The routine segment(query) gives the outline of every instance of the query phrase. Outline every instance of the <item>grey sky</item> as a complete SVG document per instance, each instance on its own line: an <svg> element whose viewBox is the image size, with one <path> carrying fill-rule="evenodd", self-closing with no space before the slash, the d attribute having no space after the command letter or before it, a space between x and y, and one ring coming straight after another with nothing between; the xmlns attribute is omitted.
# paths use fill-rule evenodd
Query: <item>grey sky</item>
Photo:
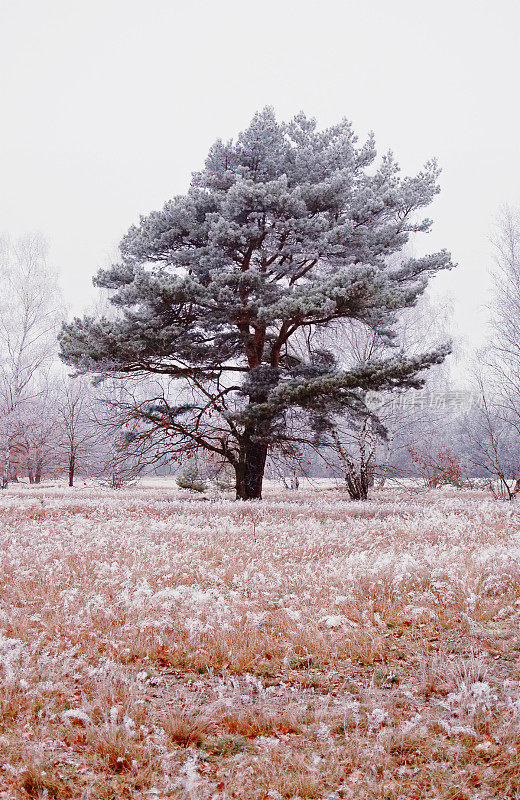
<svg viewBox="0 0 520 800"><path fill-rule="evenodd" d="M426 248L449 247L460 268L436 279L440 290L454 292L458 329L468 336L478 335L484 315L479 309L486 302L487 272L491 257L488 239L501 203L520 203L519 90L520 9L514 0L452 0L448 2L345 2L179 3L163 0L85 0L81 2L49 0L0 0L0 72L2 115L0 130L0 232L42 231L51 243L51 261L60 272L66 298L77 313L92 299L91 276L110 259L122 234L139 216L161 206L166 199L186 190L191 171L200 167L214 138L234 136L260 107L271 103L281 119L303 110L325 126L348 116L361 138L373 128L380 153L391 147L405 172L415 172L429 158L436 155L443 169L441 194L429 212L436 222Z"/></svg>

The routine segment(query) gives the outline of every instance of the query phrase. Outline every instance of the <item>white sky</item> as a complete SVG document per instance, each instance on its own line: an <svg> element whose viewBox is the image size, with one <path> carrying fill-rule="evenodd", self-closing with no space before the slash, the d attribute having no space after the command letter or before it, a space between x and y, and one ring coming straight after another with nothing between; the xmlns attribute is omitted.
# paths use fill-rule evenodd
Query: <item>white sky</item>
<svg viewBox="0 0 520 800"><path fill-rule="evenodd" d="M416 171L429 158L436 155L443 169L441 194L429 211L435 222L427 250L450 248L459 268L435 280L440 290L454 293L458 331L473 339L481 336L494 220L502 203L520 204L519 92L520 4L512 0L457 0L434 2L395 0L298 2L265 0L261 3L142 0L0 0L0 232L41 231L51 243L51 262L61 274L65 297L77 313L95 297L90 277L114 255L119 240L131 223L187 188L191 171L199 168L213 139L230 137L246 126L255 111L270 103L284 120L302 109L325 127L346 115L362 138L373 128L380 154L391 147L406 174Z"/></svg>

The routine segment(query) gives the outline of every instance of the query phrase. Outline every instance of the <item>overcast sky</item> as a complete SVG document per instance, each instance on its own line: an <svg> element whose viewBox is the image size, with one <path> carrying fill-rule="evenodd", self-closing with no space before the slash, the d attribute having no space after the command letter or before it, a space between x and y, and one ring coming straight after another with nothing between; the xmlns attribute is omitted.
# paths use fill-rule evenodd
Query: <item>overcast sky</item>
<svg viewBox="0 0 520 800"><path fill-rule="evenodd" d="M140 217L187 188L191 172L200 167L214 138L235 136L261 107L272 104L283 120L302 110L325 126L349 117L361 139L373 129L380 154L391 147L406 174L416 172L426 160L435 155L443 169L441 194L428 213L436 221L427 245L431 251L446 246L459 264L458 269L435 279L439 290L454 293L457 327L467 337L480 337L487 295L493 223L502 203L520 204L519 90L520 4L511 0L458 0L431 2L397 0L296 2L281 0L258 3L143 0L0 0L0 104L0 233L42 232L51 244L50 260L59 272L67 301L77 313L95 296L90 277L110 261L125 230Z"/></svg>

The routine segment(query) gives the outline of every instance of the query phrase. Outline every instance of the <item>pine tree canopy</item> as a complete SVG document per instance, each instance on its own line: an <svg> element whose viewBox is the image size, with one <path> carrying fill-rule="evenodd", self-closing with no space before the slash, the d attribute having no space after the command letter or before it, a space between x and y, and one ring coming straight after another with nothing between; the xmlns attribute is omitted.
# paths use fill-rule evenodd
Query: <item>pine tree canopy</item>
<svg viewBox="0 0 520 800"><path fill-rule="evenodd" d="M174 198L130 228L120 244L121 261L96 275L95 285L111 290L111 302L119 312L109 318L84 317L64 326L60 336L62 359L80 372L116 375L163 375L190 391L190 400L175 406L163 401L140 406L141 417L148 426L164 426L172 440L212 450L231 462L237 471L237 481L255 482L248 472L263 473L266 449L291 438L290 418L307 419L309 427L362 402L363 392L421 385L423 370L443 360L450 348L446 346L418 356L392 351L393 331L399 312L415 303L434 273L452 266L448 251L411 259L401 254L411 234L430 231L431 221L418 213L438 194L438 166L431 160L416 177L402 177L391 152L377 162L373 136L360 146L347 120L322 131L302 113L288 123L279 123L270 107L257 114L236 141L217 141L210 150L202 171L194 173L188 192ZM388 344L388 358L349 368L333 343L323 347L322 330L338 330L346 320L370 327ZM259 496L261 488L245 489L239 496Z"/></svg>

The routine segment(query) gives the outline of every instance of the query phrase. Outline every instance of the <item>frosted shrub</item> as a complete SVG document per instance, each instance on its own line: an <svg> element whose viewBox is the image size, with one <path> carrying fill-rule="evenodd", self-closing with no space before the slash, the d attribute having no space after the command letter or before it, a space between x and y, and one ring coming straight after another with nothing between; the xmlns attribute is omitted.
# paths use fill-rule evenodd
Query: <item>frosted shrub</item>
<svg viewBox="0 0 520 800"><path fill-rule="evenodd" d="M176 477L176 482L179 488L201 493L205 492L207 488L207 484L200 471L196 462L190 460L184 467L180 473Z"/></svg>

